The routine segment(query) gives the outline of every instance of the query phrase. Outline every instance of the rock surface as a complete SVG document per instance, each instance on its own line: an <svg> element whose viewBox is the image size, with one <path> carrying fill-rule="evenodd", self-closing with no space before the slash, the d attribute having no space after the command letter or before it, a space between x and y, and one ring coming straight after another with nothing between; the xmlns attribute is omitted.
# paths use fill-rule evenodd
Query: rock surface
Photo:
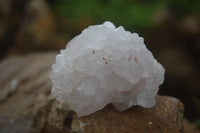
<svg viewBox="0 0 200 133"><path fill-rule="evenodd" d="M121 113L115 110L111 104L101 110L88 116L79 118L74 112L64 110L62 106L50 96L51 84L48 76L52 65L55 60L56 53L48 53L44 54L40 54L35 54L22 57L14 57L3 60L0 64L0 133L19 133L23 132L30 133L53 133L57 132L62 133L68 133L72 132L83 133L144 133L148 132L157 133L181 133L182 131L183 106L181 102L175 98L163 96L156 96L157 103L155 107L147 109L141 107L135 106Z"/></svg>

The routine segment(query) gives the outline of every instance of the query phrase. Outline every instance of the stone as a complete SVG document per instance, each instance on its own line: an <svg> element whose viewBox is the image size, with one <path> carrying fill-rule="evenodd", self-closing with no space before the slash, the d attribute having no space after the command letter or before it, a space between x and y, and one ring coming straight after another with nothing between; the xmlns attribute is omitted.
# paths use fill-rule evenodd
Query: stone
<svg viewBox="0 0 200 133"><path fill-rule="evenodd" d="M80 133L131 133L145 133L150 132L157 133L161 132L164 133L182 133L183 129L183 125L182 121L183 117L183 104L177 99L172 97L162 96L156 96L157 103L154 107L146 109L138 106L135 106L125 111L121 112L116 111L111 104L107 105L104 109L98 111L88 116L79 117L72 111L67 110L57 101L51 97L51 82L48 76L51 70L51 65L55 62L54 58L57 53L42 53L38 54L32 54L25 56L7 58L0 62L0 128L0 133L17 133L21 132L30 133L69 133L73 132Z"/></svg>
<svg viewBox="0 0 200 133"><path fill-rule="evenodd" d="M49 102L48 106L44 106L44 107L37 117L36 125L42 125L45 127L39 130L41 131L51 133L59 132L60 133L70 132L75 133L145 133L149 132L156 133L181 133L183 130L182 120L183 116L183 110L184 108L181 102L175 98L163 96L156 96L157 103L154 107L147 109L138 106L134 106L127 110L122 112L116 111L111 104L107 105L104 109L98 111L88 116L78 117L75 112L66 111L61 108L58 102L54 100ZM42 121L45 115L46 119L47 118L45 122ZM48 108L50 104L51 108Z"/></svg>
<svg viewBox="0 0 200 133"><path fill-rule="evenodd" d="M95 112L105 107L107 104L112 103L118 111L123 111L135 105L139 105L146 108L152 107L156 104L155 97L159 89L159 85L163 83L165 71L161 64L159 64L150 51L146 48L143 38L138 36L138 34L127 31L121 26L117 28L110 22L107 21L101 25L90 26L81 32L82 33L71 40L67 45L66 49L62 50L56 57L56 62L52 67L52 71L50 77L53 85L52 90L52 94L60 103L68 105L70 109L76 112L79 117L84 116Z"/></svg>

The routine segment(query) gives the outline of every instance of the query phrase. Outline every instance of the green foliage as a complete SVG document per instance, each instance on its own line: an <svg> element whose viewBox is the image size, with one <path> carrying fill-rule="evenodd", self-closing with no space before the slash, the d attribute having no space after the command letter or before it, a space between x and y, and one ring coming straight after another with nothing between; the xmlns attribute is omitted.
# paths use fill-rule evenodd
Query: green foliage
<svg viewBox="0 0 200 133"><path fill-rule="evenodd" d="M68 21L72 23L79 20L81 18L88 18L92 19L95 23L101 23L107 20L114 22L117 25L124 25L125 27L130 29L145 28L149 27L153 25L153 18L155 14L157 11L165 6L165 2L161 1L144 2L140 3L136 1L124 0L60 0L55 3L54 8L54 9L58 15L62 17L67 17Z"/></svg>
<svg viewBox="0 0 200 133"><path fill-rule="evenodd" d="M170 0L168 3L168 5L171 9L176 15L176 16L181 17L182 17L189 14L193 12L200 11L200 0Z"/></svg>
<svg viewBox="0 0 200 133"><path fill-rule="evenodd" d="M199 100L196 96L192 96L192 100L197 109L198 109L198 110L200 114L200 98ZM196 127L200 127L200 119L196 119L198 120L193 121L193 125Z"/></svg>
<svg viewBox="0 0 200 133"><path fill-rule="evenodd" d="M183 17L200 9L200 0L171 0L167 1L163 0L50 0L51 2L53 1L52 8L57 17L65 21L62 23L68 23L68 28L70 27L73 31L74 24L78 22L79 24L84 20L88 20L93 23L98 24L96 23L101 23L107 20L114 22L117 26L122 25L129 30L133 30L137 32L137 30L145 29L153 27L155 24L155 15L164 8L166 8L171 11L171 13L179 18Z"/></svg>
<svg viewBox="0 0 200 133"><path fill-rule="evenodd" d="M199 128L200 126L200 119L196 120L191 123L196 127Z"/></svg>

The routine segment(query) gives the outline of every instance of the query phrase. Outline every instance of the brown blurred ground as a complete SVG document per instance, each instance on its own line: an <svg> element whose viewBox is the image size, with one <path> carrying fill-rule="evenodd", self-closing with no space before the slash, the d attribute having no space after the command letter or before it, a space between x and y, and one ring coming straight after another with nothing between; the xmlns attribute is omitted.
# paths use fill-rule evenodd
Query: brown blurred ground
<svg viewBox="0 0 200 133"><path fill-rule="evenodd" d="M184 125L184 133L200 133L200 130L199 130L192 125L187 119L184 119L183 123Z"/></svg>
<svg viewBox="0 0 200 133"><path fill-rule="evenodd" d="M185 106L185 116L188 120L193 122L200 119L200 41L200 13L199 9L194 12L189 12L179 17L180 13L175 12L168 7L164 7L157 11L153 17L154 24L152 27L144 28L126 28L127 30L136 31L145 38L145 43L150 50L151 50L155 57L166 69L165 83L159 88L161 88L159 93L162 94L176 97L182 100ZM64 48L69 40L80 32L89 25L101 23L107 19L98 20L91 17L82 15L82 16L72 22L70 16L59 16L56 11L52 9L52 4L55 5L55 1L51 0L0 0L0 58L2 59L9 56L22 55L34 52L57 51ZM120 20L115 22L117 22L126 27ZM200 125L197 121L195 126L200 126ZM79 7L72 9L75 10L79 10ZM69 15L71 12L69 9ZM108 19L112 21L112 18ZM143 0L144 4L145 0Z"/></svg>

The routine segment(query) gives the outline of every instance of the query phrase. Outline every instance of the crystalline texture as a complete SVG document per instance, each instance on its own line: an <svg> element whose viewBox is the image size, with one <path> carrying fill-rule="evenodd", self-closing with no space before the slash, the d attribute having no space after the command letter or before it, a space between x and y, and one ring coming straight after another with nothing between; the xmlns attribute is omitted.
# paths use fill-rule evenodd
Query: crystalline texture
<svg viewBox="0 0 200 133"><path fill-rule="evenodd" d="M165 70L154 58L151 52L145 46L143 38L138 36L138 34L127 31L121 26L117 28L110 22L106 22L101 25L90 26L86 29L82 31L82 33L71 40L65 49L60 52L56 57L56 62L52 67L52 71L50 75L53 84L52 91L52 95L61 103L69 105L70 109L76 112L78 116L83 116L88 115L101 109L111 102L118 111L123 111L134 105L139 105L148 108L155 105L155 96L159 90L159 85L163 83Z"/></svg>

